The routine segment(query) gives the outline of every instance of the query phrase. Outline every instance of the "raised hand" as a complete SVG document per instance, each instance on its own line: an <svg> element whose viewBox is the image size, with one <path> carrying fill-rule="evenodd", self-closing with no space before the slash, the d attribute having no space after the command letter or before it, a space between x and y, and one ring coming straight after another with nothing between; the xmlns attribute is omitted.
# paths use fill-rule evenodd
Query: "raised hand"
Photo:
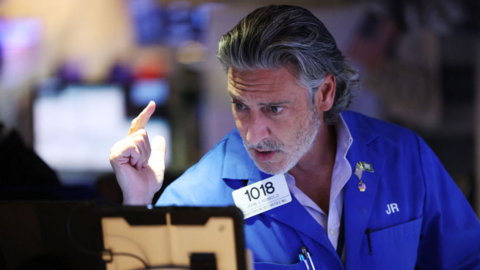
<svg viewBox="0 0 480 270"><path fill-rule="evenodd" d="M156 107L155 103L152 100L143 111L132 121L130 129L126 138L116 143L112 148L110 152L110 162L113 168L118 182L123 192L124 204L129 205L146 205L152 203L152 199L154 195L161 187L164 179L165 163L165 139L160 136L156 136L152 141L152 146L150 144L147 133L144 129Z"/></svg>

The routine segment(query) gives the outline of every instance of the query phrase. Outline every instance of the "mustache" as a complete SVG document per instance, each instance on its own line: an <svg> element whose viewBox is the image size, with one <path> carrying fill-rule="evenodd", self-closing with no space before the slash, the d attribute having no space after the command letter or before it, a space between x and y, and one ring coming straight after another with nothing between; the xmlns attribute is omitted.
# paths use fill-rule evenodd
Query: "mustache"
<svg viewBox="0 0 480 270"><path fill-rule="evenodd" d="M251 144L245 140L244 143L248 150L249 149L263 151L282 151L284 146L283 143L277 142L278 141L267 140L263 140L256 144Z"/></svg>

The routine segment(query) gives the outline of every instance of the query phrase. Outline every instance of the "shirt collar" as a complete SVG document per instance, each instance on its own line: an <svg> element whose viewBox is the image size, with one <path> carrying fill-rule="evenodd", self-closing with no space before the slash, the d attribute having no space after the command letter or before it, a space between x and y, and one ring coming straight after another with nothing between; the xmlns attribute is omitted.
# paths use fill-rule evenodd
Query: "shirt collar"
<svg viewBox="0 0 480 270"><path fill-rule="evenodd" d="M346 159L347 154L349 149L353 142L353 138L348 127L345 122L342 115L340 115L337 122L334 124L337 136L337 152L335 164L337 165L344 160L348 163ZM290 190L292 190L295 185L295 179L290 174L286 173L285 174Z"/></svg>
<svg viewBox="0 0 480 270"><path fill-rule="evenodd" d="M337 138L337 151L340 150L344 153L343 157L347 157L346 156L353 142L353 138L347 125L342 115L343 114L340 114L337 123L336 121L334 126L335 126Z"/></svg>

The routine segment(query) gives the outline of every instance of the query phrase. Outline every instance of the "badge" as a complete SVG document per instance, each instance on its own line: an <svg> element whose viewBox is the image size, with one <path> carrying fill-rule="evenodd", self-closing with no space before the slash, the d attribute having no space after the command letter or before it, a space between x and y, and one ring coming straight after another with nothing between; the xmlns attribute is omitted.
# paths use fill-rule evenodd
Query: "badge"
<svg viewBox="0 0 480 270"><path fill-rule="evenodd" d="M361 192L364 192L366 189L366 185L360 180L359 184L358 182L358 187Z"/></svg>
<svg viewBox="0 0 480 270"><path fill-rule="evenodd" d="M355 169L354 173L358 178L359 180L358 187L360 191L361 192L365 192L366 188L366 185L362 181L363 172L365 171L373 173L375 171L370 163L362 162L358 162L355 167Z"/></svg>
<svg viewBox="0 0 480 270"><path fill-rule="evenodd" d="M284 174L279 174L266 179L241 188L232 192L232 195L236 206L242 210L245 219L286 204L292 201L292 199Z"/></svg>

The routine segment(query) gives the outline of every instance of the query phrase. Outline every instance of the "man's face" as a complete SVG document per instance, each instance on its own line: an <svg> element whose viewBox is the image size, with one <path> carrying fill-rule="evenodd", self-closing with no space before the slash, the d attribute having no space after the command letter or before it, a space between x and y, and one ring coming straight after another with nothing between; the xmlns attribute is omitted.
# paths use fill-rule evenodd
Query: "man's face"
<svg viewBox="0 0 480 270"><path fill-rule="evenodd" d="M315 108L309 104L307 89L297 83L295 76L288 67L275 70L267 70L257 69L253 71L241 71L230 68L228 74L228 91L232 99L232 109L236 124L247 150L259 169L270 174L277 174L287 172L294 167L297 163L311 148L315 140L320 123L320 116Z"/></svg>

